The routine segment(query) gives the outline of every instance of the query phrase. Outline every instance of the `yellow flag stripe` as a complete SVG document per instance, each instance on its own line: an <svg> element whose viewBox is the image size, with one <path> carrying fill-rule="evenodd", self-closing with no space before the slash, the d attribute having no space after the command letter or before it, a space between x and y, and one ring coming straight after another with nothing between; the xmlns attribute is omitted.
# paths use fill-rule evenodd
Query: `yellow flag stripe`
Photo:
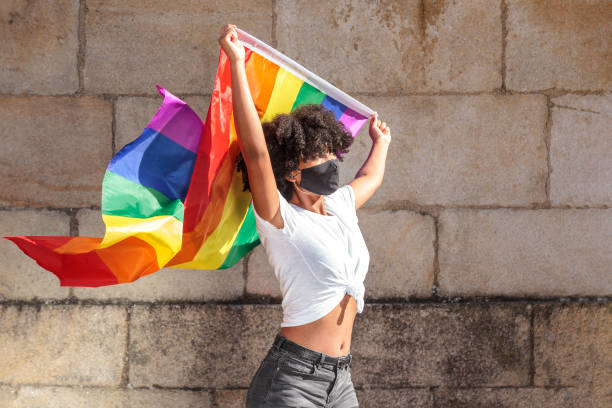
<svg viewBox="0 0 612 408"><path fill-rule="evenodd" d="M284 69L280 68L277 75L273 91L265 113L261 120L264 122L272 121L276 115L280 113L289 113L291 110L302 86L304 82Z"/></svg>
<svg viewBox="0 0 612 408"><path fill-rule="evenodd" d="M142 218L123 217L114 215L102 214L103 221L106 225L106 232L102 242L98 248L105 248L131 236L138 237L152 246L156 250L158 265L161 267L167 263L181 248L182 240L182 229L183 223L172 216L165 215L142 219Z"/></svg>

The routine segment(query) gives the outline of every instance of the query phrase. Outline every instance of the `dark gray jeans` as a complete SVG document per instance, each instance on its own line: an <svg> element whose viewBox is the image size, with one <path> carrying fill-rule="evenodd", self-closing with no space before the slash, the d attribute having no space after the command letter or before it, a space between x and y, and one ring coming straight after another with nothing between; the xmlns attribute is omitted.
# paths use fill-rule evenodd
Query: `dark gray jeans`
<svg viewBox="0 0 612 408"><path fill-rule="evenodd" d="M350 361L352 357L351 353L340 357L335 357L309 349L287 339L278 332L273 344L257 370L249 386L246 404L247 408L272 407L304 407L347 408L358 407L358 402L350 374Z"/></svg>

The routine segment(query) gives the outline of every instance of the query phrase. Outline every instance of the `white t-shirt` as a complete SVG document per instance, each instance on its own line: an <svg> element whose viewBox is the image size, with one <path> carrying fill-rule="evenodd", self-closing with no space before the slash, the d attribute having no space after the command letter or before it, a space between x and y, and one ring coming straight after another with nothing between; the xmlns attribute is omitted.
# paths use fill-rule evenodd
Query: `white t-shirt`
<svg viewBox="0 0 612 408"><path fill-rule="evenodd" d="M256 226L263 247L274 270L275 275L279 282L282 295L283 320L280 326L297 326L315 321L329 313L334 307L338 305L347 292L357 301L357 310L359 314L363 311L365 287L363 283L369 266L369 253L358 225L355 204L354 191L348 183L331 194L323 196L325 208L329 215L321 215L288 202L279 191L280 211L285 225L281 230L262 218L254 211Z"/></svg>

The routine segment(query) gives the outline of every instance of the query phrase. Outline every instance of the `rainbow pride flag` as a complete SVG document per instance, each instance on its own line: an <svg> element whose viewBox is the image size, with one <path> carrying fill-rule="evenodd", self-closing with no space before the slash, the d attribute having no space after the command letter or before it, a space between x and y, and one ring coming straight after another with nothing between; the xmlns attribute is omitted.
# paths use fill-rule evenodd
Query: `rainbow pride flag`
<svg viewBox="0 0 612 408"><path fill-rule="evenodd" d="M22 251L59 278L61 286L82 286L95 287L130 282L165 267L215 270L231 267L259 243L253 214L251 193L243 190L242 177L236 166L236 158L240 151L233 119L230 62L221 48L215 82L205 123L186 103L158 85L158 90L164 98L160 108L139 137L121 149L112 159L107 168L102 185L101 213L106 229L104 237L68 237L24 236L4 237L15 243ZM288 113L302 104L321 104L331 110L355 137L373 111L271 47L238 28L239 39L245 46L245 66L251 94L261 121L271 121L277 114Z"/></svg>

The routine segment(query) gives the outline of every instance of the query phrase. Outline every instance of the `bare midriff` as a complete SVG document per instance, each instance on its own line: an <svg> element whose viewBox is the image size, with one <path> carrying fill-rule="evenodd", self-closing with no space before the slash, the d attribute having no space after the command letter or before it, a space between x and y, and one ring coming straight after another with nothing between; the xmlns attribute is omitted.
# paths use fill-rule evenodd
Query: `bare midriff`
<svg viewBox="0 0 612 408"><path fill-rule="evenodd" d="M350 349L352 330L357 310L356 300L346 292L344 297L336 307L326 315L316 321L303 325L298 326L282 327L280 333L289 340L293 342L313 350L335 357L347 355Z"/></svg>

